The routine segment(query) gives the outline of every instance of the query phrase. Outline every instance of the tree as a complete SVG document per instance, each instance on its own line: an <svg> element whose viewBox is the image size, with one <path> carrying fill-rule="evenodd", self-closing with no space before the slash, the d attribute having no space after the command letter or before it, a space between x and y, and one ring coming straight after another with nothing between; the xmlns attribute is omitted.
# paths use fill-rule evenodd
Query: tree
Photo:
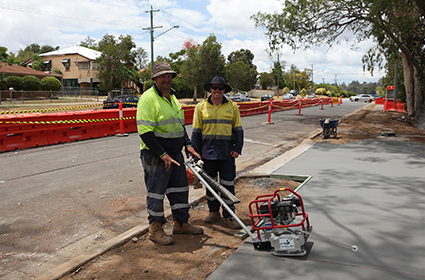
<svg viewBox="0 0 425 280"><path fill-rule="evenodd" d="M146 51L143 48L139 47L134 51L135 63L135 64L139 70L143 70L146 69L148 60L148 55Z"/></svg>
<svg viewBox="0 0 425 280"><path fill-rule="evenodd" d="M228 79L230 85L236 90L248 91L254 88L257 81L258 71L257 73L256 67L253 63L254 56L251 51L243 49L230 53L228 57L228 63L226 66L225 72Z"/></svg>
<svg viewBox="0 0 425 280"><path fill-rule="evenodd" d="M8 56L7 51L8 49L6 47L0 46L0 61L4 62L8 62L9 54Z"/></svg>
<svg viewBox="0 0 425 280"><path fill-rule="evenodd" d="M129 35L125 36L121 35L118 42L113 35L106 34L99 43L99 49L102 53L100 57L96 60L99 62L99 69L98 77L100 81L99 88L108 92L108 97L111 97L110 91L115 88L120 88L125 80L131 78L131 72L127 70L133 67L135 62L134 52L130 51L136 46Z"/></svg>
<svg viewBox="0 0 425 280"><path fill-rule="evenodd" d="M260 84L262 89L266 89L271 88L274 84L274 78L272 74L271 73L263 72L261 73L260 74Z"/></svg>
<svg viewBox="0 0 425 280"><path fill-rule="evenodd" d="M197 97L198 87L202 84L203 80L199 72L200 68L199 53L200 45L192 39L188 39L183 43L184 57L185 59L182 65L181 70L181 77L185 80L189 87L193 89L193 100L195 104L197 101Z"/></svg>
<svg viewBox="0 0 425 280"><path fill-rule="evenodd" d="M212 77L218 76L225 77L225 58L221 51L221 44L217 42L216 36L212 34L201 44L199 51L199 76L203 79L203 83L209 82L214 78Z"/></svg>
<svg viewBox="0 0 425 280"><path fill-rule="evenodd" d="M375 66L380 67L384 57L388 60L393 56L401 56L403 63L403 68L407 100L408 113L410 117L419 117L425 101L423 87L425 83L425 55L423 51L425 38L425 3L421 0L383 0L379 1L369 0L330 0L326 1L318 0L307 1L303 0L287 0L281 13L268 14L259 12L251 17L256 21L256 26L265 28L271 48L276 48L283 44L288 44L294 49L298 49L300 41L306 48L312 45L318 45L325 44L331 47L342 36L348 33L353 34L356 42L372 39L377 44L364 55L363 63L372 74Z"/></svg>

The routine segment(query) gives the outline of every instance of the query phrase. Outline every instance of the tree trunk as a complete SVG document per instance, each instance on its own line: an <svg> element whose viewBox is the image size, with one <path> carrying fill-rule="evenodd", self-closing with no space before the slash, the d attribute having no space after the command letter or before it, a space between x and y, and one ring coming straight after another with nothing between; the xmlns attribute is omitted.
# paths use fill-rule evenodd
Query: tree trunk
<svg viewBox="0 0 425 280"><path fill-rule="evenodd" d="M406 93L406 97L408 116L412 118L415 114L414 110L415 110L414 89L415 89L414 78L414 73L413 66L411 65L403 52L401 52L401 55L403 64L404 82Z"/></svg>
<svg viewBox="0 0 425 280"><path fill-rule="evenodd" d="M419 117L420 113L421 114L423 107L423 98L422 83L417 74L416 68L415 67L415 72L414 79L415 83L414 92L414 117Z"/></svg>
<svg viewBox="0 0 425 280"><path fill-rule="evenodd" d="M193 101L196 105L197 101L197 87L195 86L193 97Z"/></svg>

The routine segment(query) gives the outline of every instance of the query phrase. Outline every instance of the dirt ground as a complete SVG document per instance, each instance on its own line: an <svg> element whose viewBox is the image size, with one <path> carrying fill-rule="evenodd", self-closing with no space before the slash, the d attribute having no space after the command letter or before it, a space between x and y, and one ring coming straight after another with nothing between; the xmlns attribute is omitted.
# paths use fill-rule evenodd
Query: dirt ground
<svg viewBox="0 0 425 280"><path fill-rule="evenodd" d="M221 222L211 225L202 222L208 213L206 201L201 201L190 210L191 217L190 222L204 227L204 234L196 236L186 235L174 235L175 244L171 246L161 246L147 239L147 235L139 236L125 244L102 255L61 279L65 280L76 279L152 279L205 279L239 247L245 241L236 234L240 231L226 228ZM324 139L322 135L317 135L313 140L317 142L322 141L342 144L358 140L383 138L401 141L417 141L425 144L425 132L413 126L407 118L406 114L397 112L384 112L380 110L372 110L376 105L372 104L348 117L341 120L338 126L337 138ZM282 179L260 178L240 178L236 184L236 195L242 202L236 205L236 213L246 225L250 225L249 212L249 204L257 195L268 194L281 187L296 188L299 183ZM166 225L165 232L171 234L172 225L169 221Z"/></svg>

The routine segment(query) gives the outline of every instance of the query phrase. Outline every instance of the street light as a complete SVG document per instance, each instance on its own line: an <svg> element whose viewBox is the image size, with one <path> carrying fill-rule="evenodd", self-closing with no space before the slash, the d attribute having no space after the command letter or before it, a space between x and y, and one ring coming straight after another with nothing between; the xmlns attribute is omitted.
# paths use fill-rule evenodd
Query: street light
<svg viewBox="0 0 425 280"><path fill-rule="evenodd" d="M176 29L179 28L179 25L176 25L170 28L158 35L153 38L155 39L160 36L173 29L176 28Z"/></svg>

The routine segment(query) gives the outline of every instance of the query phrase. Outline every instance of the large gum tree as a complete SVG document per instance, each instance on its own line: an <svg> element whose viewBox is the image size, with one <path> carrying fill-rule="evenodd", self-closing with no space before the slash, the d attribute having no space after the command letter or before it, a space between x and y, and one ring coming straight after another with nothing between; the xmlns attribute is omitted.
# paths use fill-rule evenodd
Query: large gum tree
<svg viewBox="0 0 425 280"><path fill-rule="evenodd" d="M425 1L421 0L288 0L282 2L282 11L271 14L260 12L252 16L257 28L265 28L271 49L275 49L284 44L289 44L294 50L302 47L306 48L311 45L327 45L331 47L341 39L347 39L352 40L353 44L370 39L374 41L375 46L367 51L364 56L363 61L368 70L373 73L374 67L381 67L383 60L394 60L394 56L400 55L402 59L408 112L409 117L416 118L424 114L425 56Z"/></svg>

